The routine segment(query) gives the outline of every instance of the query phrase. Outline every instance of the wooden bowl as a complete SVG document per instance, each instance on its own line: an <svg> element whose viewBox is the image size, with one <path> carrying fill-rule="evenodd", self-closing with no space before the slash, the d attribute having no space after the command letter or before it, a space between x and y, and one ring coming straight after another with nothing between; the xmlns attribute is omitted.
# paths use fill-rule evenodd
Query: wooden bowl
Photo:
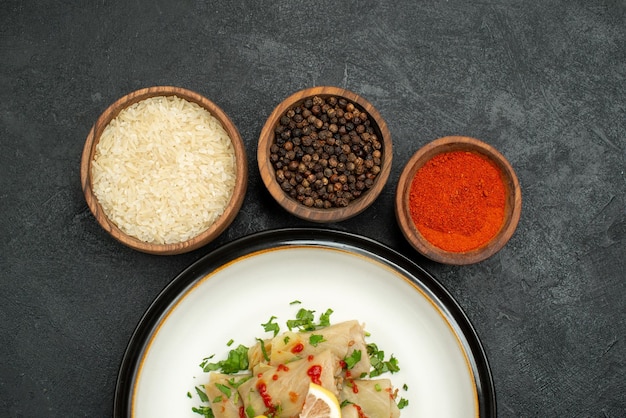
<svg viewBox="0 0 626 418"><path fill-rule="evenodd" d="M141 252L160 255L171 255L189 252L209 243L222 233L233 221L241 207L246 193L248 176L247 160L244 145L238 130L226 113L210 100L194 92L182 88L166 86L156 86L135 91L119 99L108 107L98 118L88 134L82 155L80 172L82 187L86 200L91 211L98 222L111 236L121 243ZM220 122L230 138L234 149L236 169L236 181L232 196L223 213L208 229L192 238L185 241L168 244L158 244L145 242L127 234L108 218L93 192L92 187L92 163L96 151L96 147L105 128L122 110L129 106L146 99L158 96L175 96L197 104L204 108Z"/></svg>
<svg viewBox="0 0 626 418"><path fill-rule="evenodd" d="M338 222L355 216L362 212L372 204L380 194L388 179L390 173L392 160L392 145L391 136L386 123L374 106L357 94L341 88L325 86L319 86L300 91L293 94L280 103L269 116L261 131L258 144L257 155L258 164L262 180L273 198L288 212L299 218L313 222L320 223ZM285 112L315 97L319 97L326 100L332 97L345 99L353 104L359 111L367 113L370 125L382 145L380 171L375 178L372 186L346 206L342 207L333 206L328 208L310 207L297 200L282 189L276 177L276 171L271 160L271 147L276 142L275 130Z"/></svg>
<svg viewBox="0 0 626 418"><path fill-rule="evenodd" d="M521 195L521 189L516 175L510 163L495 148L477 139L460 136L448 136L434 141L426 145L415 153L410 159L401 173L397 187L395 199L395 208L397 221L402 232L410 244L419 252L430 259L444 264L461 265L472 264L485 260L503 248L515 231L520 217L522 204ZM503 225L493 238L485 244L478 248L463 252L446 251L432 244L418 230L411 216L409 204L411 185L417 171L436 155L454 151L469 151L485 157L494 163L499 168L505 188L505 204Z"/></svg>

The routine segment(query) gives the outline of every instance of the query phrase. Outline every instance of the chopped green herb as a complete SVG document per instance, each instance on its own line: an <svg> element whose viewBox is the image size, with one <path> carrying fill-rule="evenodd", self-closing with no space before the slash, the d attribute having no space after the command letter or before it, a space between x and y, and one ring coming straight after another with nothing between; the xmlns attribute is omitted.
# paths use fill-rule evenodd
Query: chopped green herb
<svg viewBox="0 0 626 418"><path fill-rule="evenodd" d="M388 369L391 373L395 373L401 370L400 369L398 365L399 361L392 355L389 360L386 364Z"/></svg>
<svg viewBox="0 0 626 418"><path fill-rule="evenodd" d="M221 384L217 383L215 384L219 391L223 393L228 398L230 398L231 394L231 390L228 386Z"/></svg>
<svg viewBox="0 0 626 418"><path fill-rule="evenodd" d="M287 345L290 340L290 337L289 336L285 336L283 340L284 344Z"/></svg>
<svg viewBox="0 0 626 418"><path fill-rule="evenodd" d="M314 310L309 310L302 308L296 313L296 319L288 320L287 323L289 330L296 328L301 331L312 331L329 326L330 324L330 316L334 311L331 309L327 309L324 313L320 315L319 323L315 323Z"/></svg>
<svg viewBox="0 0 626 418"><path fill-rule="evenodd" d="M199 397L202 402L208 402L209 400L209 399L205 392L203 387L199 386L196 386L195 389Z"/></svg>
<svg viewBox="0 0 626 418"><path fill-rule="evenodd" d="M228 380L228 382L231 387L236 389L237 388L241 385L248 380L252 378L252 376L243 376L245 377L237 378L232 378Z"/></svg>
<svg viewBox="0 0 626 418"><path fill-rule="evenodd" d="M314 319L314 311L301 308L296 315L296 319L290 320L287 321L287 325L290 330L297 328L303 331L311 331L315 330Z"/></svg>
<svg viewBox="0 0 626 418"><path fill-rule="evenodd" d="M330 316L333 312L333 310L331 309L326 309L328 310L324 313L320 315L319 326L320 327L325 327L330 326Z"/></svg>
<svg viewBox="0 0 626 418"><path fill-rule="evenodd" d="M210 363L206 359L201 365L205 373L206 372L221 370L224 374L233 374L243 370L247 370L249 365L248 358L248 347L244 346L240 344L237 348L229 351L227 359L214 363ZM213 357L212 355L209 359Z"/></svg>
<svg viewBox="0 0 626 418"><path fill-rule="evenodd" d="M232 340L231 338L227 343L226 345L230 347L234 342L233 338Z"/></svg>
<svg viewBox="0 0 626 418"><path fill-rule="evenodd" d="M407 391L408 390L408 386L405 382L405 384L403 384L403 390Z"/></svg>
<svg viewBox="0 0 626 418"><path fill-rule="evenodd" d="M408 406L409 402L407 399L403 398L401 398L397 404L399 409L403 409L404 407Z"/></svg>
<svg viewBox="0 0 626 418"><path fill-rule="evenodd" d="M266 350L265 343L262 339L257 338L256 340L260 343L262 354L265 360L269 362L270 360Z"/></svg>
<svg viewBox="0 0 626 418"><path fill-rule="evenodd" d="M346 364L346 368L349 370L353 368L361 359L362 355L360 350L356 350L352 352L350 356L347 356L344 360Z"/></svg>
<svg viewBox="0 0 626 418"><path fill-rule="evenodd" d="M203 370L205 367L209 362L215 355L213 353L211 356L207 357L206 356L200 364L200 366Z"/></svg>
<svg viewBox="0 0 626 418"><path fill-rule="evenodd" d="M273 336L275 336L279 333L280 329L280 325L274 322L273 322L276 318L275 316L271 316L268 322L264 324L261 324L266 332L273 332Z"/></svg>
<svg viewBox="0 0 626 418"><path fill-rule="evenodd" d="M301 304L301 301L297 300L293 300L295 301L290 302L290 306L291 305Z"/></svg>
<svg viewBox="0 0 626 418"><path fill-rule="evenodd" d="M212 402L213 403L217 403L222 402L223 398L222 395L218 395L220 396L215 397Z"/></svg>
<svg viewBox="0 0 626 418"><path fill-rule="evenodd" d="M192 412L202 415L206 418L215 418L215 417L211 408L207 406L200 406L198 407L192 407Z"/></svg>
<svg viewBox="0 0 626 418"><path fill-rule="evenodd" d="M368 354L370 358L370 362L373 370L370 373L370 377L375 377L380 375L386 372L394 373L399 371L398 360L392 355L389 360L385 360L385 356L384 351L378 349L375 343L369 343L367 347Z"/></svg>
<svg viewBox="0 0 626 418"><path fill-rule="evenodd" d="M313 347L317 347L318 344L326 341L323 336L324 335L320 335L312 334L309 338L309 342Z"/></svg>
<svg viewBox="0 0 626 418"><path fill-rule="evenodd" d="M192 394L188 391L187 393L187 397L191 399L192 398Z"/></svg>
<svg viewBox="0 0 626 418"><path fill-rule="evenodd" d="M342 408L348 405L352 404L354 403L348 400L343 400L340 405L340 408Z"/></svg>
<svg viewBox="0 0 626 418"><path fill-rule="evenodd" d="M377 392L381 392L382 388L381 388L380 384L376 383L378 384L375 384L375 389Z"/></svg>
<svg viewBox="0 0 626 418"><path fill-rule="evenodd" d="M257 416L257 415L254 409L250 404L247 408L246 406L245 412L248 418L253 418Z"/></svg>

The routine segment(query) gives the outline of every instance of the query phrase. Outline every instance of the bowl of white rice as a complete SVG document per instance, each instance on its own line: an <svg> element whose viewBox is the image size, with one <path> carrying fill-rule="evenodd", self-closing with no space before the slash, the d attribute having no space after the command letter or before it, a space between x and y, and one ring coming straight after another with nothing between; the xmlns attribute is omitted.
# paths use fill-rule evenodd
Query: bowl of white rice
<svg viewBox="0 0 626 418"><path fill-rule="evenodd" d="M116 240L136 250L151 254L170 255L192 251L211 242L231 224L241 207L246 193L248 176L247 159L243 142L237 128L224 111L211 101L197 93L179 87L159 86L138 90L121 98L108 107L96 121L87 137L81 160L81 183L88 206L99 224Z"/></svg>

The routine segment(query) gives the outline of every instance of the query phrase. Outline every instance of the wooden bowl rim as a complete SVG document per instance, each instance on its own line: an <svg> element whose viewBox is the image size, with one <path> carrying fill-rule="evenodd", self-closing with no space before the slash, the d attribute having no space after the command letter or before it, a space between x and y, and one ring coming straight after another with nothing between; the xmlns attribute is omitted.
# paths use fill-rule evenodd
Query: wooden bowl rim
<svg viewBox="0 0 626 418"><path fill-rule="evenodd" d="M88 205L92 213L102 228L108 232L114 239L129 247L142 252L158 255L173 255L189 252L207 244L219 236L232 222L241 208L247 190L248 174L247 158L243 141L237 128L230 118L222 109L209 99L193 91L184 88L172 86L154 86L137 90L125 95L114 102L99 116L89 132L82 152L80 173L83 192ZM91 165L101 133L111 120L118 116L121 110L129 106L145 99L159 96L175 96L196 103L210 112L215 118L219 120L231 139L235 154L236 173L237 177L232 196L223 213L209 228L198 235L183 242L167 244L155 244L142 241L125 233L109 220L97 199L93 193L92 186Z"/></svg>
<svg viewBox="0 0 626 418"><path fill-rule="evenodd" d="M297 91L289 96L277 105L267 119L260 133L257 151L257 160L261 177L267 189L278 204L291 214L299 218L313 222L322 223L343 221L361 213L366 209L377 199L387 182L390 175L393 156L391 134L386 122L375 107L368 101L361 96L353 92L342 88L331 86L317 86ZM274 137L274 128L280 117L290 108L306 99L315 96L334 96L344 98L352 102L368 113L369 117L374 121L379 131L383 145L383 159L381 163L381 170L376 179L373 187L346 207L325 209L306 207L289 196L281 189L276 179L274 170L270 158L270 150Z"/></svg>
<svg viewBox="0 0 626 418"><path fill-rule="evenodd" d="M504 247L516 230L521 214L522 201L520 184L513 167L503 155L491 145L474 138L463 136L446 136L435 140L427 144L416 152L408 161L399 178L395 199L396 218L402 232L409 243L419 252L431 260L445 264L464 265L476 263L487 259ZM436 155L457 150L467 150L481 154L493 162L500 168L507 192L507 197L505 209L505 220L501 229L493 239L479 248L465 252L449 252L435 246L425 239L416 227L411 217L408 205L411 183L418 169Z"/></svg>

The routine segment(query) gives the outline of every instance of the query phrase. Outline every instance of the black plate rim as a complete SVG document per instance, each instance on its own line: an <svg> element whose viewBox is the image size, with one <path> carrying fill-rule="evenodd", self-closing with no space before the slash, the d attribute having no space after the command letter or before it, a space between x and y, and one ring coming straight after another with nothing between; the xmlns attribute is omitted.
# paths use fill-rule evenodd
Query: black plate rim
<svg viewBox="0 0 626 418"><path fill-rule="evenodd" d="M113 417L127 417L131 415L133 387L143 353L156 326L187 289L207 274L228 262L250 253L275 247L301 245L320 246L347 250L373 258L400 271L415 284L427 291L433 296L433 300L451 323L467 355L474 378L478 398L479 418L489 418L497 416L496 394L491 369L482 343L473 325L459 304L442 284L425 269L395 250L375 240L350 232L320 228L282 228L258 232L234 240L210 252L193 263L168 283L152 302L141 318L130 338L120 364L114 394Z"/></svg>

